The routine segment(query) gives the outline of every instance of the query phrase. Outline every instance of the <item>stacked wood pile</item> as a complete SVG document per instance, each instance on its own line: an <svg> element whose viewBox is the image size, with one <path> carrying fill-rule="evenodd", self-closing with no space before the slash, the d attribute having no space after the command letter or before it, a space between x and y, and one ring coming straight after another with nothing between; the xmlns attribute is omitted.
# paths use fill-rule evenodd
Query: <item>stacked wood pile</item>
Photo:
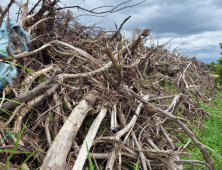
<svg viewBox="0 0 222 170"><path fill-rule="evenodd" d="M29 10L27 1L21 5L22 13L18 22L33 38L28 52L13 54L6 59L0 59L6 62L11 61L16 64L18 75L15 81L15 87L7 86L2 93L0 106L1 120L1 137L12 134L12 139L2 140L0 149L11 150L14 146L16 141L19 137L20 132L24 129L16 150L29 153L14 153L10 161L10 169L16 169L32 152L36 151L23 166L28 169L39 169L63 170L67 169L80 170L88 166L88 158L87 145L96 169L130 169L138 159L142 169L183 169L185 163L196 165L203 164L209 169L215 168L207 148L199 142L190 128L194 126L199 126L200 122L195 121L192 117L199 117L199 121L209 114L200 107L200 103L209 102L216 91L214 80L209 73L209 67L195 58L190 58L183 54L168 51L165 47L168 43L156 46L150 33L153 29L135 30L131 38L127 39L120 30L129 17L123 23L116 31L107 31L99 27L81 25L76 19L70 10L66 10L58 6L59 0L49 1L40 1ZM181 160L180 155L191 155L183 151L191 140L202 153L205 161L195 160ZM180 132L186 133L190 140L185 147L180 147L175 144L178 140L175 134ZM1 151L0 162L6 162L9 154Z"/></svg>

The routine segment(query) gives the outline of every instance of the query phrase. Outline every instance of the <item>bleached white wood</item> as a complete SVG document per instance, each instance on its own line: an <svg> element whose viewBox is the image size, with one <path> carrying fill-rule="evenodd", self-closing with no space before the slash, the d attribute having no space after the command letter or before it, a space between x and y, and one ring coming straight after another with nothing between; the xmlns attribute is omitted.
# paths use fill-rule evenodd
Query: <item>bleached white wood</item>
<svg viewBox="0 0 222 170"><path fill-rule="evenodd" d="M146 158L143 152L141 151L139 151L140 157L142 164L143 170L148 170L146 163ZM133 139L135 143L137 148L140 150L142 150L142 148L136 138L134 131L132 131L131 134Z"/></svg>
<svg viewBox="0 0 222 170"><path fill-rule="evenodd" d="M27 1L23 4L21 4L22 12L22 13L18 21L18 25L19 23L23 28L24 26L24 24L27 19L27 17L26 19L29 8L28 6L29 0L25 0Z"/></svg>
<svg viewBox="0 0 222 170"><path fill-rule="evenodd" d="M116 110L116 104L114 105L113 106L111 114L111 130L113 130L117 127L117 123Z"/></svg>
<svg viewBox="0 0 222 170"><path fill-rule="evenodd" d="M82 100L75 108L72 112L63 126L57 135L48 151L41 167L40 170L65 170L66 168L66 159L71 147L75 137L86 115L90 108L90 104L85 100Z"/></svg>
<svg viewBox="0 0 222 170"><path fill-rule="evenodd" d="M86 141L87 143L89 151L91 147L95 137L100 125L106 114L107 110L107 108L102 108L100 112L94 121L90 128L86 137L86 138L83 143L80 151L76 161L72 170L82 170L86 160L88 154L86 145Z"/></svg>

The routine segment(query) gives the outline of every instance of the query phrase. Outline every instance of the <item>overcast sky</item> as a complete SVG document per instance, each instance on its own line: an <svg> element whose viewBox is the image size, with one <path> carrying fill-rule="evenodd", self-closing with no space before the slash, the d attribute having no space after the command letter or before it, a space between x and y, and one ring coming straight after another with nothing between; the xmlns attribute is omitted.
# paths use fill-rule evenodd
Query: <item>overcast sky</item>
<svg viewBox="0 0 222 170"><path fill-rule="evenodd" d="M125 18L131 15L131 18L123 25L123 30L131 30L137 28L142 30L146 28L155 28L152 32L153 37L160 44L168 42L171 38L175 38L168 44L171 46L171 50L183 43L186 43L178 49L180 49L191 57L195 56L202 61L207 63L218 60L221 56L222 49L220 49L219 43L222 42L222 0L146 0L146 1L132 8L128 8L109 15L105 18L95 17L87 17L83 16L79 18L83 24L92 25L95 23L100 23L96 26L102 27L108 30L115 30L114 20L119 26ZM99 6L108 5L113 5L113 6L126 1L120 0L69 0L61 0L66 6L77 5L87 9L92 9ZM130 2L119 7L118 9L125 6L139 3L141 0L131 0ZM7 6L8 0L0 0L0 2L3 6ZM10 12L12 15L15 10L15 7L13 7ZM31 2L37 2L37 0L31 0ZM80 10L79 13L83 14ZM100 9L102 12L104 9ZM76 9L75 12L79 12Z"/></svg>

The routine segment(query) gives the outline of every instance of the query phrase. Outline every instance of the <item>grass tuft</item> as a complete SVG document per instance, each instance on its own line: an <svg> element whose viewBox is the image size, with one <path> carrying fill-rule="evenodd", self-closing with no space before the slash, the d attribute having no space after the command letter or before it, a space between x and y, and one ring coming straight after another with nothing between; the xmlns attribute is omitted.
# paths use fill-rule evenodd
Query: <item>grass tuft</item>
<svg viewBox="0 0 222 170"><path fill-rule="evenodd" d="M200 129L196 128L193 129L193 131L198 138L199 141L203 144L214 150L215 152L221 156L222 156L222 147L221 143L222 139L222 99L216 97L215 96L213 101L215 104L215 106L210 107L203 104L199 105L206 110L208 112L212 114L212 116L209 116L205 118L205 126L201 126L201 128ZM181 159L197 160L201 160L204 161L202 154L196 145L191 141L187 148L186 147L186 151L192 153L193 155L191 158L186 156L181 156ZM217 155L208 149L208 150L212 157L215 161L215 170L221 170L222 164L222 159ZM185 133L180 133L179 132L178 137L180 140L177 144L181 146L184 146L189 139ZM198 170L202 168L198 168L191 165L184 165L184 167L188 170ZM221 98L222 97L222 93L220 93ZM201 165L197 165L202 167L204 167Z"/></svg>

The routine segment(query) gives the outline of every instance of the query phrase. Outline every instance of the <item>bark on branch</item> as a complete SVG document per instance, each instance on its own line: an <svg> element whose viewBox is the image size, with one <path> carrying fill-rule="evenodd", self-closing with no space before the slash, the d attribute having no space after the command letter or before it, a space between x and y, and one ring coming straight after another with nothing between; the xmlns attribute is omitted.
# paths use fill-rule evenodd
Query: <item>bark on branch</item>
<svg viewBox="0 0 222 170"><path fill-rule="evenodd" d="M16 97L11 100L4 103L3 104L1 108L0 109L0 113L4 112L4 110L7 110L20 104L21 103L31 99L35 97L35 95L36 95L44 91L48 86L54 79L59 72L58 70L55 70L53 74L49 79L42 83L37 87Z"/></svg>

